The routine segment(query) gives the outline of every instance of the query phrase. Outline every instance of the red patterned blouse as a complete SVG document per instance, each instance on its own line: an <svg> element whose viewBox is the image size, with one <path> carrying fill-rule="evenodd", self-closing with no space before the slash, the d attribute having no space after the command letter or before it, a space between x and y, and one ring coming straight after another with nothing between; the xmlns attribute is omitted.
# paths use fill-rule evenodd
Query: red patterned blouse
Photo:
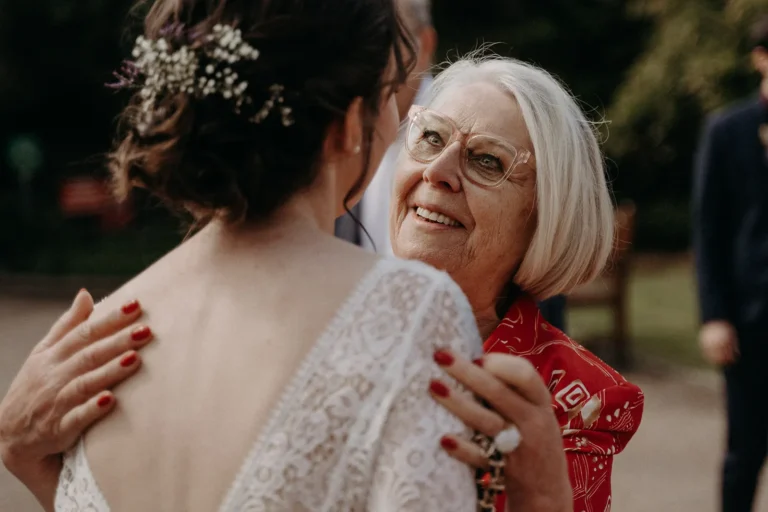
<svg viewBox="0 0 768 512"><path fill-rule="evenodd" d="M561 428L573 491L574 512L609 512L611 507L611 474L614 455L622 451L639 426L643 411L644 399L641 389L628 382L618 373L591 353L544 320L535 301L530 296L522 296L512 306L500 324L484 343L484 352L508 353L526 358L534 364L552 394L552 404ZM505 511L503 494L497 502L497 511Z"/></svg>

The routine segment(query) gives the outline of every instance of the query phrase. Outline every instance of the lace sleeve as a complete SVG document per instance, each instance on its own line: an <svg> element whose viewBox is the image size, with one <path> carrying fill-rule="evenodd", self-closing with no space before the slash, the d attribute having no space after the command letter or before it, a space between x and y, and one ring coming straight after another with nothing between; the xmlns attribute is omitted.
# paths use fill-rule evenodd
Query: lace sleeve
<svg viewBox="0 0 768 512"><path fill-rule="evenodd" d="M469 438L471 431L432 399L427 392L431 378L439 378L456 386L432 360L433 353L436 348L449 348L462 357L473 358L482 353L481 341L470 306L457 285L442 273L434 290L416 315L412 349L404 366L400 389L383 430L367 510L374 512L439 510L443 512L468 512L476 510L476 493L473 471L467 466L449 457L439 445L440 438L447 433L459 434Z"/></svg>

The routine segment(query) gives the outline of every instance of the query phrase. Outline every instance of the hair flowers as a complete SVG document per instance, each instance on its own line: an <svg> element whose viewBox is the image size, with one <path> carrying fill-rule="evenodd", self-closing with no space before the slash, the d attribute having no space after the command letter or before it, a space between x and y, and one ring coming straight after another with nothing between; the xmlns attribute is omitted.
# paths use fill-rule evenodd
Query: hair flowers
<svg viewBox="0 0 768 512"><path fill-rule="evenodd" d="M256 61L259 57L259 51L243 40L241 31L228 25L217 24L199 47L183 45L174 50L165 38L151 40L139 35L132 52L133 61L125 63L120 73L116 75L119 80L115 87L138 86L142 101L136 127L140 133L147 130L157 112L158 99L165 94L187 94L199 100L216 95L231 103L234 112L239 115L244 105L253 105L253 98L248 93L249 82L240 77L232 67L243 61ZM275 110L279 111L283 126L291 126L294 122L291 108L284 104L283 85L273 84L269 89L270 96L256 113L249 117L248 121L259 124Z"/></svg>

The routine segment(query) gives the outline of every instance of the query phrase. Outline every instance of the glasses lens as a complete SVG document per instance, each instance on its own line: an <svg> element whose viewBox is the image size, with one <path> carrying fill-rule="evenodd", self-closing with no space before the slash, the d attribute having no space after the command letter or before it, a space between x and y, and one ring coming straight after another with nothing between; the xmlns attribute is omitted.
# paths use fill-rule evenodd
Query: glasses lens
<svg viewBox="0 0 768 512"><path fill-rule="evenodd" d="M469 178L481 184L491 186L497 185L506 179L516 163L517 153L514 149L506 145L501 141L492 137L478 135L471 138L466 145L466 171Z"/></svg>
<svg viewBox="0 0 768 512"><path fill-rule="evenodd" d="M450 143L453 133L453 129L450 123L438 116L428 111L422 111L415 115L411 122L406 142L408 150L413 157L422 161L430 161L435 159L445 148Z"/></svg>

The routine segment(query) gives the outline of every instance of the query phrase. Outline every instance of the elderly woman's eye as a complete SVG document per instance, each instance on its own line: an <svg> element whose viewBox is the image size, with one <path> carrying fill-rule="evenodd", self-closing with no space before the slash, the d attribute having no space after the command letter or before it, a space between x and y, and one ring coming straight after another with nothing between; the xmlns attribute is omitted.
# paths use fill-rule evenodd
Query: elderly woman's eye
<svg viewBox="0 0 768 512"><path fill-rule="evenodd" d="M428 143L435 146L443 146L443 140L441 136L435 131L425 130L422 134L422 139Z"/></svg>
<svg viewBox="0 0 768 512"><path fill-rule="evenodd" d="M494 170L502 171L502 164L499 158L489 154L481 154L479 155L470 155L470 159L475 163L487 170L496 171Z"/></svg>

